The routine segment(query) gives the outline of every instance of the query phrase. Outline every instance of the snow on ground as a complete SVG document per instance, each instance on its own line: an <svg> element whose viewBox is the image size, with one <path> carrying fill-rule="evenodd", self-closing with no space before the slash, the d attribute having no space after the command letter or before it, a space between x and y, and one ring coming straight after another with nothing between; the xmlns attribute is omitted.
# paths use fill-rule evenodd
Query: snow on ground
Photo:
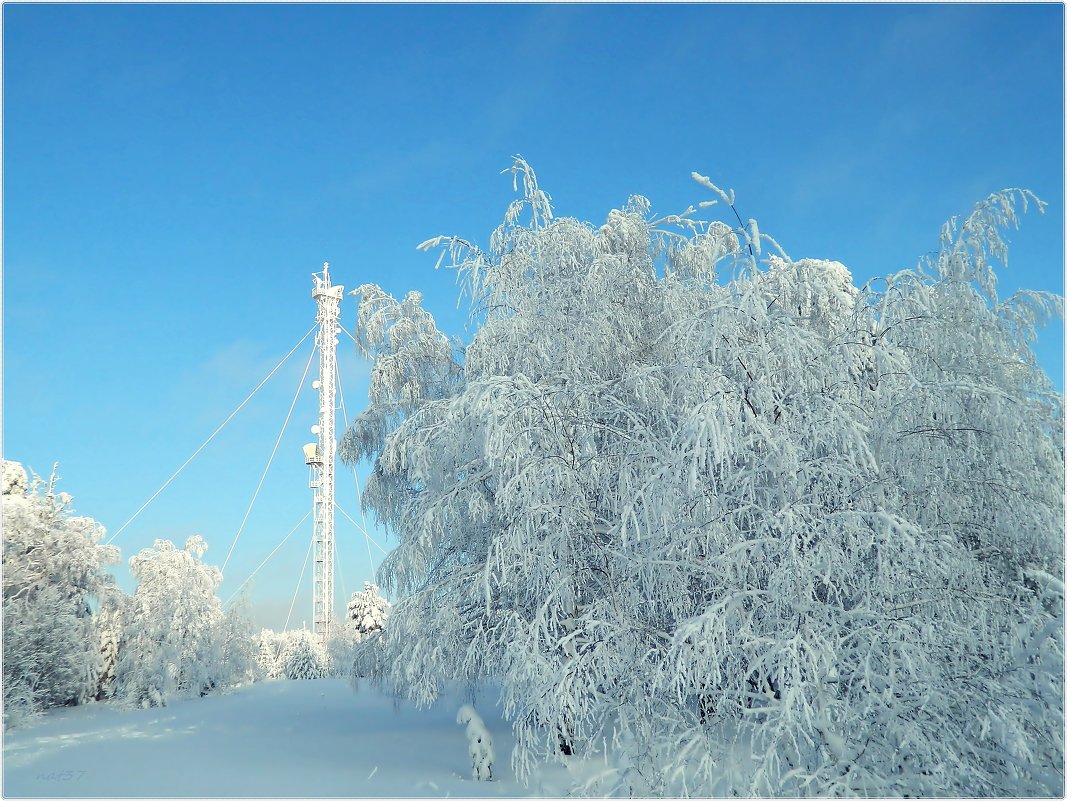
<svg viewBox="0 0 1067 801"><path fill-rule="evenodd" d="M396 703L390 693L361 682L358 692L344 679L308 681L271 681L240 688L224 695L176 701L164 708L145 710L98 704L53 710L32 726L5 734L3 745L3 797L285 797L289 798L386 796L459 797L560 796L602 768L604 763L572 759L565 765L545 766L525 787L516 780L509 762L514 738L489 692L475 704L493 738L498 760L491 782L472 781L464 727L456 724L457 709L468 700L460 690L446 694L431 709L419 709L407 702Z"/></svg>

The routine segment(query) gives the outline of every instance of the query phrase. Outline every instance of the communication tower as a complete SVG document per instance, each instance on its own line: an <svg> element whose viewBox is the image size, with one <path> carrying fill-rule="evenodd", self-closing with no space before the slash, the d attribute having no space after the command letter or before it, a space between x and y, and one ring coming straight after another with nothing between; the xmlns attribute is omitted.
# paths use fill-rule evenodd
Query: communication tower
<svg viewBox="0 0 1067 801"><path fill-rule="evenodd" d="M327 261L321 273L314 273L312 296L317 303L319 378L312 384L319 394L319 415L317 423L312 426L312 433L317 435L317 441L304 446L305 461L310 470L309 483L313 498L313 547L314 563L313 586L313 632L326 645L334 615L334 529L336 436L335 431L335 372L339 308L344 286L331 285Z"/></svg>

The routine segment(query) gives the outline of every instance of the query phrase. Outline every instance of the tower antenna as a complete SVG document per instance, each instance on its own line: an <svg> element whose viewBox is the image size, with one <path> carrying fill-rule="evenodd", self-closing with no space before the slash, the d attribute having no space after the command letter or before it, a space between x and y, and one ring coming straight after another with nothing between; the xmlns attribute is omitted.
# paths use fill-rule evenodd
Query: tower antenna
<svg viewBox="0 0 1067 801"><path fill-rule="evenodd" d="M311 432L318 436L318 441L304 446L305 463L310 467L309 487L313 490L313 547L314 555L312 631L325 647L334 616L334 556L335 462L336 446L335 423L335 371L339 308L344 289L342 285L331 285L328 262L324 262L322 273L314 273L312 296L317 304L319 375L313 386L319 390L319 417Z"/></svg>

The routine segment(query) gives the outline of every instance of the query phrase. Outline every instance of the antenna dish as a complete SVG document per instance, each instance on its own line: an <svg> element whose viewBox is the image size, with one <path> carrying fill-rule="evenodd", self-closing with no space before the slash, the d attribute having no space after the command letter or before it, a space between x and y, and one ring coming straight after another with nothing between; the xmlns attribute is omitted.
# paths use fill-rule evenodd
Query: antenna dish
<svg viewBox="0 0 1067 801"><path fill-rule="evenodd" d="M312 382L312 388L316 390L320 389L321 383L321 382L317 379Z"/></svg>
<svg viewBox="0 0 1067 801"><path fill-rule="evenodd" d="M311 427L311 433L317 435L320 433L320 427L316 424Z"/></svg>

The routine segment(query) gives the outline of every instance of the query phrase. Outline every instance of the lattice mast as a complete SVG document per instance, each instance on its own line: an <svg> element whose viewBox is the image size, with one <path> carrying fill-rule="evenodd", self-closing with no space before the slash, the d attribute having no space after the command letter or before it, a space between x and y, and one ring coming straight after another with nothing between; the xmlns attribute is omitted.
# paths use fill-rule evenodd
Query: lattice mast
<svg viewBox="0 0 1067 801"><path fill-rule="evenodd" d="M319 393L319 418L312 430L318 437L318 441L304 447L305 460L310 469L309 485L313 496L313 539L314 563L313 586L313 631L325 645L334 616L334 530L336 438L335 427L336 398L335 372L339 308L345 287L331 284L328 261L320 273L313 274L313 297L317 304L319 376L314 384Z"/></svg>

